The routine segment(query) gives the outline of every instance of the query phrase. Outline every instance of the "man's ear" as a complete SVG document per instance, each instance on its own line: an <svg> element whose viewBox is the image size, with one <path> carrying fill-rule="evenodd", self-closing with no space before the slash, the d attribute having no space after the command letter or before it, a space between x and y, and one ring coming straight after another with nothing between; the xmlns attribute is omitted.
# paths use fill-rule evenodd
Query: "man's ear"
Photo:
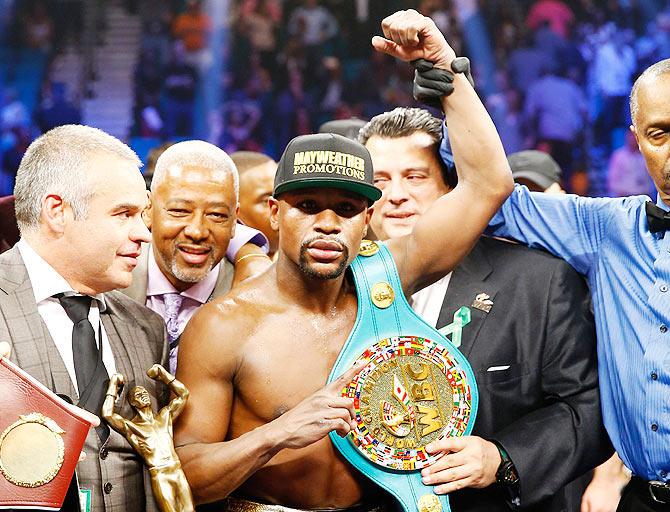
<svg viewBox="0 0 670 512"><path fill-rule="evenodd" d="M234 216L234 221L231 230L231 236L230 234L231 240L233 237L234 239L236 226L239 221L239 209L240 207L239 202L236 205Z"/></svg>
<svg viewBox="0 0 670 512"><path fill-rule="evenodd" d="M41 221L52 233L63 234L65 230L66 223L68 217L73 217L72 211L69 205L63 200L61 196L54 194L49 194L42 199L41 208Z"/></svg>
<svg viewBox="0 0 670 512"><path fill-rule="evenodd" d="M374 206L370 206L367 210L366 214L365 225L363 231L363 237L365 238L370 230L370 223L372 215L374 210Z"/></svg>
<svg viewBox="0 0 670 512"><path fill-rule="evenodd" d="M151 192L147 191L148 203L146 208L142 212L142 218L147 228L151 231L153 207L153 203L152 196Z"/></svg>
<svg viewBox="0 0 670 512"><path fill-rule="evenodd" d="M278 219L279 205L279 201L275 198L271 196L268 200L268 202L270 209L270 225L273 230L278 232L279 227Z"/></svg>
<svg viewBox="0 0 670 512"><path fill-rule="evenodd" d="M629 127L629 130L634 134L638 147L639 150L641 150L640 145L638 134L634 125L635 124L631 124Z"/></svg>

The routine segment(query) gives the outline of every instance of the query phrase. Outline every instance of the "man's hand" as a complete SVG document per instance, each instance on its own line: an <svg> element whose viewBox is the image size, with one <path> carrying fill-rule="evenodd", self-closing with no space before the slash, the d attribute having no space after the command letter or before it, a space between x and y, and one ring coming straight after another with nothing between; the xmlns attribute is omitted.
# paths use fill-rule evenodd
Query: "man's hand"
<svg viewBox="0 0 670 512"><path fill-rule="evenodd" d="M120 388L124 385L124 378L122 374L114 373L110 379L106 395L112 395L116 397Z"/></svg>
<svg viewBox="0 0 670 512"><path fill-rule="evenodd" d="M454 51L449 45L431 18L422 15L413 9L403 11L399 11L389 16L382 21L382 29L385 37L376 36L372 37L372 44L375 49L404 61L413 61L417 59L424 59L432 62L435 67L447 70L451 70L451 63L456 56Z"/></svg>
<svg viewBox="0 0 670 512"><path fill-rule="evenodd" d="M277 439L281 439L281 448L302 448L320 440L332 431L336 431L341 437L345 437L355 426L353 399L341 397L342 389L345 388L364 366L360 364L355 364L341 376L315 393L281 416L270 424Z"/></svg>
<svg viewBox="0 0 670 512"><path fill-rule="evenodd" d="M9 343L7 342L0 342L0 358L9 358L11 353L11 347Z"/></svg>
<svg viewBox="0 0 670 512"><path fill-rule="evenodd" d="M622 494L623 488L630 482L630 477L621 460L616 453L610 459L596 468L592 480L583 495L581 505L581 512L614 512L617 508Z"/></svg>
<svg viewBox="0 0 670 512"><path fill-rule="evenodd" d="M621 487L619 483L615 481L597 481L594 479L587 487L582 497L580 512L616 512L621 496Z"/></svg>
<svg viewBox="0 0 670 512"><path fill-rule="evenodd" d="M429 444L426 448L429 453L445 452L443 456L432 465L422 470L422 482L427 485L436 485L433 491L437 494L445 494L468 487L479 488L487 487L496 481L495 475L501 462L500 453L496 445L479 437L473 436L444 438Z"/></svg>

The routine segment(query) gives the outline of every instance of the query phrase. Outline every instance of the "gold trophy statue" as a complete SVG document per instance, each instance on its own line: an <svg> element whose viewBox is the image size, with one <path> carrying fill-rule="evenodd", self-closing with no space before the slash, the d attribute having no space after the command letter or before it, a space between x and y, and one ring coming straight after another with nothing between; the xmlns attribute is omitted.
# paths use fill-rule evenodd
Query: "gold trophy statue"
<svg viewBox="0 0 670 512"><path fill-rule="evenodd" d="M111 378L102 409L102 416L115 430L125 437L133 448L143 459L149 471L153 493L161 512L190 512L194 510L192 494L173 446L173 422L183 410L189 393L185 386L159 364L155 364L146 373L151 379L163 381L176 396L155 415L152 410L149 394L143 386L136 386L129 392L129 401L137 413L130 421L114 412L114 403L124 380L123 374L114 374Z"/></svg>

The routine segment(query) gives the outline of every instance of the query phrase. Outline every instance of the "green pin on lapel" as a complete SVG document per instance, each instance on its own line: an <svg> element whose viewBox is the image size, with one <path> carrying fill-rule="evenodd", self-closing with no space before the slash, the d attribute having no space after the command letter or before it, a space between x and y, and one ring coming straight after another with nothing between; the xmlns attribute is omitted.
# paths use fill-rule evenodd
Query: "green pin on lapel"
<svg viewBox="0 0 670 512"><path fill-rule="evenodd" d="M471 322L471 312L469 307L463 306L454 313L452 324L451 323L438 330L442 335L446 337L450 334L452 335L450 340L452 345L457 348L461 346L462 331L463 327Z"/></svg>

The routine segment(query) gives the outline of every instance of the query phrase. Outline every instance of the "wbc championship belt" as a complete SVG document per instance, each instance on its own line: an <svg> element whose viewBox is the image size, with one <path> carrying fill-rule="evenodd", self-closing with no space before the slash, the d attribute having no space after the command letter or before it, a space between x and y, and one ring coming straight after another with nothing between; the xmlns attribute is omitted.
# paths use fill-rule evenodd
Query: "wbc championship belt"
<svg viewBox="0 0 670 512"><path fill-rule="evenodd" d="M358 300L358 312L354 327L331 371L329 381L334 380L358 360L365 366L343 391L343 395L354 400L356 428L343 439L333 431L331 440L346 459L361 472L395 497L406 512L450 512L448 497L435 495L431 487L422 484L420 470L436 461L441 454L427 454L425 447L431 442L446 437L467 435L472 431L478 404L478 395L473 372L466 359L445 336L422 320L411 308L405 299L393 257L383 243L363 240L358 257L351 264ZM452 331L459 335L459 320L456 316ZM468 322L461 320L460 326Z"/></svg>

